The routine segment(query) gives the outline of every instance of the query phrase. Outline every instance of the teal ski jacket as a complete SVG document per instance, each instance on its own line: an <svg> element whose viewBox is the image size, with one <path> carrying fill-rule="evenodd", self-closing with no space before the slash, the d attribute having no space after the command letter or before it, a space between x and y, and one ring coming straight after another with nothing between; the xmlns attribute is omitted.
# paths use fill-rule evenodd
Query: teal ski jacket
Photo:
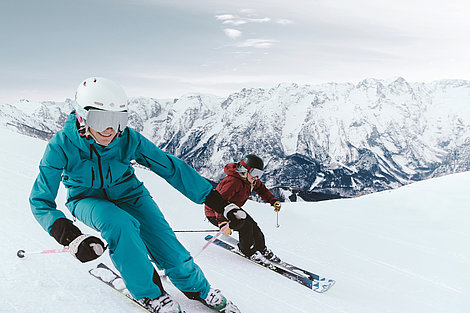
<svg viewBox="0 0 470 313"><path fill-rule="evenodd" d="M65 218L64 213L57 209L55 201L61 180L67 189L67 206L73 215L75 201L88 197L97 197L107 199L114 202L127 201L136 201L139 197L150 194L144 186L136 177L131 162L133 160L142 165L147 167L165 180L189 199L198 204L202 204L212 189L211 184L181 159L163 151L138 132L128 127L106 147L97 144L93 139L80 136L77 129L75 110L68 117L63 129L56 133L49 142L39 165L39 173L33 186L29 200L33 214L42 227L49 233L52 225L58 218Z"/></svg>

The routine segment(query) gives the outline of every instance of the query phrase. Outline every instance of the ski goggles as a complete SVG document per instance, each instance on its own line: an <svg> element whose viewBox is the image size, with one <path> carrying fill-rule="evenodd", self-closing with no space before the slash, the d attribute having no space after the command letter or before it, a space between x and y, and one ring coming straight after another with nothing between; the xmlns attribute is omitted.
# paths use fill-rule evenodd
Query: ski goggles
<svg viewBox="0 0 470 313"><path fill-rule="evenodd" d="M240 163L248 172L251 176L259 178L263 175L264 171L257 168L254 168L249 166L242 160L241 159Z"/></svg>
<svg viewBox="0 0 470 313"><path fill-rule="evenodd" d="M99 132L101 132L109 128L113 128L117 132L123 131L127 125L128 119L128 111L115 112L117 111L105 111L101 110L89 109L87 112L85 120L86 124L93 129Z"/></svg>

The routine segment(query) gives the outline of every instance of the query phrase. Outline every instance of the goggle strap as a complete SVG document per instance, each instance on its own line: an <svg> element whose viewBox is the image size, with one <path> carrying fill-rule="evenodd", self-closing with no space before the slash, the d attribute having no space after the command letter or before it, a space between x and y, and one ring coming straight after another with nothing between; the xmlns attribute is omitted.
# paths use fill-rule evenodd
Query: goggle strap
<svg viewBox="0 0 470 313"><path fill-rule="evenodd" d="M251 174L249 175L260 177L263 175L264 171L259 169L248 166L244 160L240 160L240 164L247 169L247 171ZM258 171L261 173L257 175L253 175L252 173L253 171L257 172Z"/></svg>
<svg viewBox="0 0 470 313"><path fill-rule="evenodd" d="M240 160L240 164L248 170L248 171L252 169L252 168L245 163L244 160Z"/></svg>

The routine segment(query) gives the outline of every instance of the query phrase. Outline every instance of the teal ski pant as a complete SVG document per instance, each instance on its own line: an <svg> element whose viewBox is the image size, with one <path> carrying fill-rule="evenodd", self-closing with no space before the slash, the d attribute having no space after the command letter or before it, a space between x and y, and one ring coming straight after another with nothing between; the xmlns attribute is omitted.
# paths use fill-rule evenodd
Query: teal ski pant
<svg viewBox="0 0 470 313"><path fill-rule="evenodd" d="M157 205L149 194L135 199L131 202L115 203L105 199L90 197L74 201L73 215L85 224L101 233L102 238L106 240L108 244L110 256L115 266L121 274L128 289L137 300L146 297L152 299L161 295L162 291L154 281L154 268L150 261L149 256L156 262L158 267L165 269L166 274L175 286L189 297L205 299L209 291L210 287L202 271L192 258L189 253L178 240Z"/></svg>

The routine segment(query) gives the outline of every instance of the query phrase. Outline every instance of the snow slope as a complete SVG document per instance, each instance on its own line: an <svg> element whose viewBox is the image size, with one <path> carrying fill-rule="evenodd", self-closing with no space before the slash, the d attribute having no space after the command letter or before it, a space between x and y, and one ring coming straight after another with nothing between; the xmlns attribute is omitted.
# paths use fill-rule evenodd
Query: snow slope
<svg viewBox="0 0 470 313"><path fill-rule="evenodd" d="M325 294L317 294L300 285L218 248L211 246L195 259L213 285L220 289L246 313L257 312L392 313L459 313L470 312L470 227L470 196L468 192L470 173L466 172L411 184L397 190L378 193L353 199L345 199L314 203L285 203L279 217L281 228L275 228L275 215L269 205L250 202L245 207L259 223L266 235L269 246L286 260L336 280L336 285ZM112 265L107 255L93 262L82 264L67 254L43 255L31 255L23 259L16 258L16 250L36 251L61 248L36 222L29 211L28 198L31 186L37 173L37 165L47 143L0 128L0 199L2 215L0 221L0 312L103 313L142 312L142 310L90 276L86 272L100 261ZM193 204L151 172L137 168L137 175L144 181L175 230L212 228L204 219L202 206ZM203 233L178 233L178 237L194 256L203 246ZM180 292L168 285L168 289L188 312L210 312L200 304L185 299ZM64 206L65 193L62 188L57 199L59 208L68 213ZM77 221L78 226L85 232L94 232Z"/></svg>

